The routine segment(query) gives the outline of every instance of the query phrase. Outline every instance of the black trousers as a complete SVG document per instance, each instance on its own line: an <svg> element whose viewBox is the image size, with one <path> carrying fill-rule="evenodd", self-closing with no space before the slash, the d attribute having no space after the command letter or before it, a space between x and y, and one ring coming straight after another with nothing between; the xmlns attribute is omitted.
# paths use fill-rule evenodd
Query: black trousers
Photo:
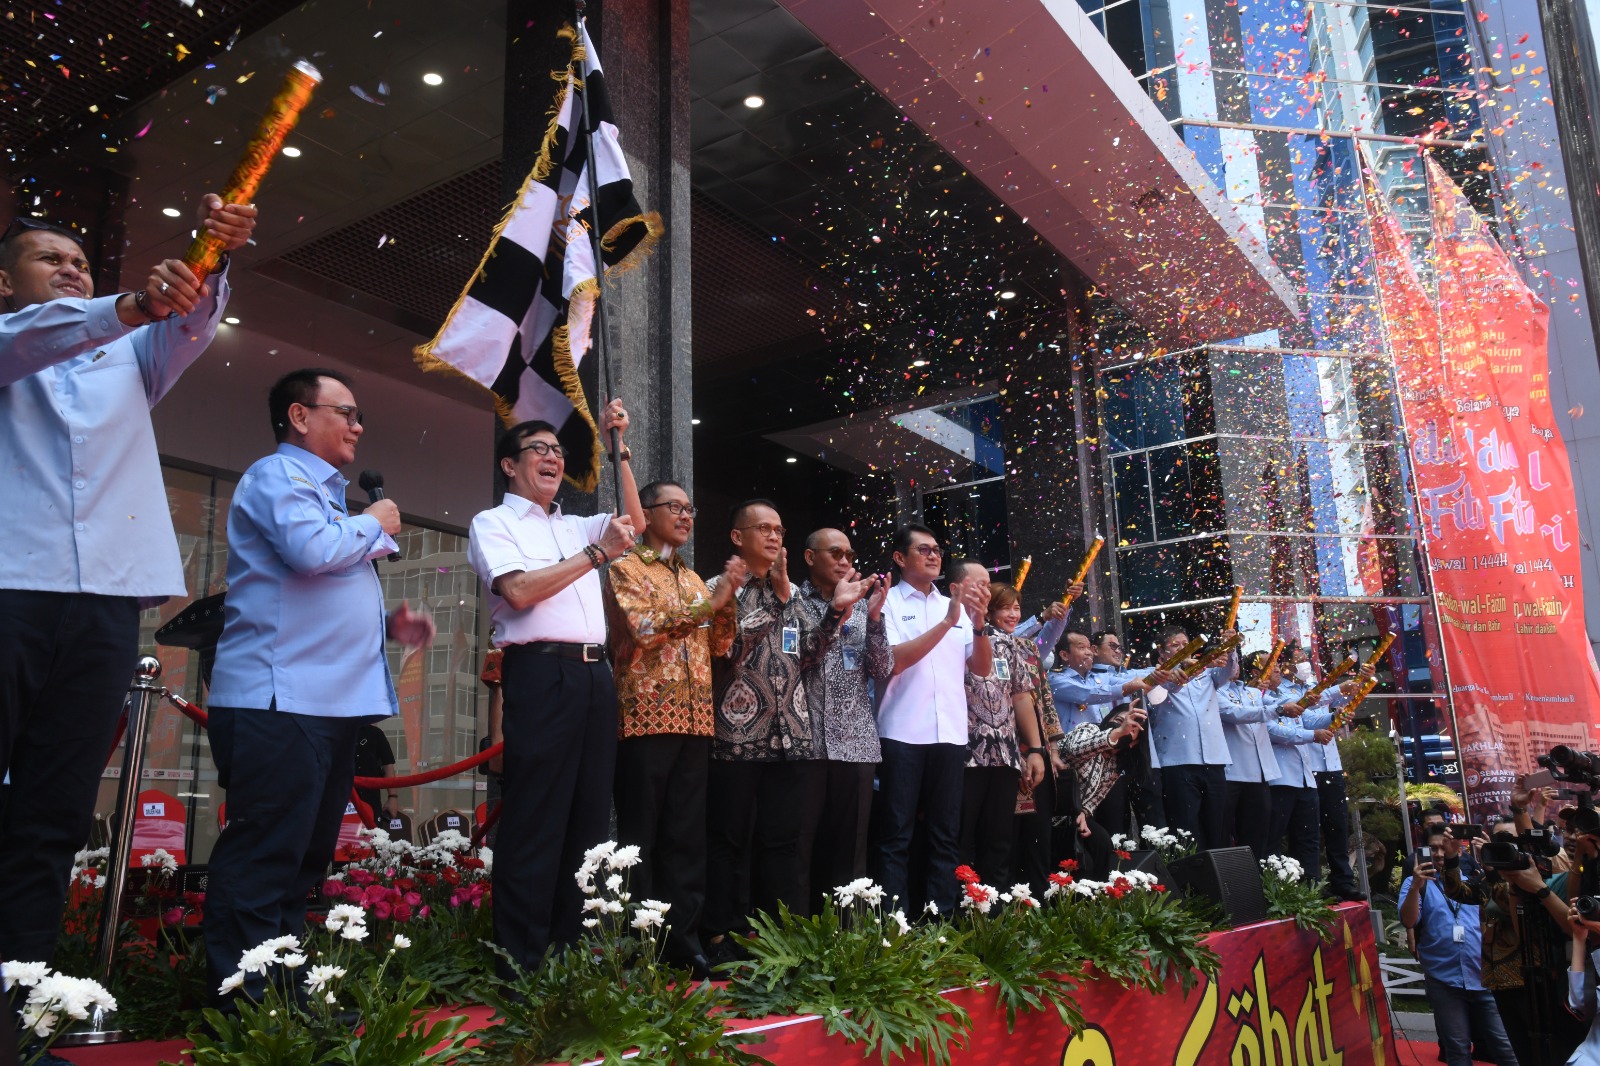
<svg viewBox="0 0 1600 1066"><path fill-rule="evenodd" d="M1319 804L1319 819L1322 842L1326 847L1329 875L1329 887L1336 891L1353 892L1359 890L1359 883L1349 861L1349 821L1344 773L1340 771L1324 771L1315 774Z"/></svg>
<svg viewBox="0 0 1600 1066"><path fill-rule="evenodd" d="M1272 785L1272 813L1269 852L1287 855L1300 863L1308 881L1321 881L1318 789L1308 787Z"/></svg>
<svg viewBox="0 0 1600 1066"><path fill-rule="evenodd" d="M539 653L524 644L506 647L502 664L504 773L499 839L492 876L495 942L525 969L537 965L549 949L575 944L581 931L582 894L574 880L586 850L607 840L617 747L617 701L612 669L607 662L590 663Z"/></svg>
<svg viewBox="0 0 1600 1066"><path fill-rule="evenodd" d="M1119 834L1137 837L1137 833L1132 831L1129 792L1130 778L1125 774L1120 776L1107 794L1096 808L1090 813L1108 834Z"/></svg>
<svg viewBox="0 0 1600 1066"><path fill-rule="evenodd" d="M1271 786L1265 782L1226 781L1227 804L1226 823L1231 828L1232 843L1237 846L1248 846L1258 861L1273 852L1270 847L1273 812Z"/></svg>
<svg viewBox="0 0 1600 1066"><path fill-rule="evenodd" d="M211 707L208 730L220 786L226 791L227 823L212 850L204 912L208 978L211 990L236 971L242 953L272 937L303 934L308 893L325 875L335 851L354 776L354 756L358 731L369 718L329 718L259 709ZM244 992L255 1000L262 996L265 977L247 974Z"/></svg>
<svg viewBox="0 0 1600 1066"><path fill-rule="evenodd" d="M941 915L951 916L957 903L958 887L954 872L958 862L962 806L963 775L968 752L966 744L912 744L886 739L881 741L883 761L879 773L880 832L878 861L881 883L888 896L904 903L934 903ZM916 894L911 893L910 851L920 811L927 854Z"/></svg>
<svg viewBox="0 0 1600 1066"><path fill-rule="evenodd" d="M965 767L963 775L961 825L959 851L962 862L973 867L985 883L1005 887L1012 873L1011 856L1016 801L1020 783L1020 774L1012 767Z"/></svg>
<svg viewBox="0 0 1600 1066"><path fill-rule="evenodd" d="M707 893L702 928L708 937L748 930L748 917L754 910L776 916L780 903L796 914L810 915L821 901L809 898L809 849L802 846L805 812L813 807L825 781L825 765L821 760L752 762L712 759L708 776L707 826L708 830Z"/></svg>
<svg viewBox="0 0 1600 1066"><path fill-rule="evenodd" d="M642 859L633 870L628 889L635 900L653 898L669 903L666 949L670 957L681 964L704 952L699 940L699 926L706 896L707 831L706 826L707 784L711 738L672 734L624 738L617 746L615 789L618 843L639 845Z"/></svg>
<svg viewBox="0 0 1600 1066"><path fill-rule="evenodd" d="M806 898L812 900L813 908L820 904L822 894L866 875L867 848L876 764L828 760L823 763L822 786L814 791L802 831L802 847L810 840L811 859Z"/></svg>
<svg viewBox="0 0 1600 1066"><path fill-rule="evenodd" d="M1169 823L1163 800L1162 772L1159 768L1151 767L1141 775L1134 777L1127 783L1132 807L1140 825L1167 828Z"/></svg>
<svg viewBox="0 0 1600 1066"><path fill-rule="evenodd" d="M11 784L0 804L0 887L0 960L52 961L74 856L88 841L99 786L138 657L139 610L133 598L0 589L0 776L9 771Z"/></svg>
<svg viewBox="0 0 1600 1066"><path fill-rule="evenodd" d="M1114 865L1114 850L1109 831L1097 821L1093 814L1086 817L1087 836L1081 834L1074 821L1068 828L1076 840L1076 855L1081 865L1078 876L1098 880L1108 879Z"/></svg>
<svg viewBox="0 0 1600 1066"><path fill-rule="evenodd" d="M1052 829L1057 806L1058 780L1052 768L1033 791L1034 811L1014 817L1013 860L1016 881L1028 883L1036 898L1041 898L1049 875L1057 870L1058 854L1052 845Z"/></svg>
<svg viewBox="0 0 1600 1066"><path fill-rule="evenodd" d="M1220 765L1184 764L1161 767L1163 797L1169 828L1182 829L1192 834L1200 851L1231 846L1233 829L1228 804L1228 793L1224 767Z"/></svg>

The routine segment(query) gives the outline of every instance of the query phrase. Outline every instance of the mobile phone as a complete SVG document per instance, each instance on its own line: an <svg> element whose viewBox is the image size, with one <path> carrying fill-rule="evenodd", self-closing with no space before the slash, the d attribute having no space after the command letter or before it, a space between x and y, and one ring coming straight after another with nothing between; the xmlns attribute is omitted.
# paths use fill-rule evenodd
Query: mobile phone
<svg viewBox="0 0 1600 1066"><path fill-rule="evenodd" d="M1448 829L1451 836L1463 841L1475 838L1487 838L1486 828L1480 824L1449 824Z"/></svg>
<svg viewBox="0 0 1600 1066"><path fill-rule="evenodd" d="M1413 857L1413 868L1421 864L1431 864L1433 860L1431 849L1424 847L1415 849Z"/></svg>
<svg viewBox="0 0 1600 1066"><path fill-rule="evenodd" d="M1555 785L1555 779L1553 773L1548 769L1543 769L1530 774L1523 779L1522 787L1527 790Z"/></svg>

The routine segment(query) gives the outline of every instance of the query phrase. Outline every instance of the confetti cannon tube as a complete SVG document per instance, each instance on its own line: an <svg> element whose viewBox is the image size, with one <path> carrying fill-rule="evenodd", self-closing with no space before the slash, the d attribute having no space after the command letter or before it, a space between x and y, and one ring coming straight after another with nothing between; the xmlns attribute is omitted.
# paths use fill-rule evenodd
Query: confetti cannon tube
<svg viewBox="0 0 1600 1066"><path fill-rule="evenodd" d="M1309 708L1321 697L1323 693L1341 677L1352 670L1356 664L1356 660L1351 657L1347 657L1304 695L1299 702L1302 707Z"/></svg>
<svg viewBox="0 0 1600 1066"><path fill-rule="evenodd" d="M1348 702L1335 717L1332 727L1337 730L1349 724L1353 719L1360 705L1372 692L1376 687L1378 680L1375 674L1371 679L1365 680L1351 696ZM1396 637L1393 633L1387 633L1382 639L1371 657L1367 660L1368 664L1376 666L1387 652Z"/></svg>
<svg viewBox="0 0 1600 1066"><path fill-rule="evenodd" d="M1084 581L1097 556L1104 544L1104 537L1097 534L1086 553L1069 585L1078 584ZM1068 604L1073 602L1074 596L1068 591L1062 598L1061 602Z"/></svg>
<svg viewBox="0 0 1600 1066"><path fill-rule="evenodd" d="M221 193L224 204L252 203L259 186L287 136L293 129L321 79L320 73L308 62L301 60L294 65L268 109L247 149ZM201 283L215 271L224 253L223 243L202 228L184 256L184 262Z"/></svg>
<svg viewBox="0 0 1600 1066"><path fill-rule="evenodd" d="M1242 638L1239 634L1235 634L1206 652L1191 667L1184 670L1183 675L1186 681L1194 678L1217 661L1224 659L1240 645Z"/></svg>
<svg viewBox="0 0 1600 1066"><path fill-rule="evenodd" d="M1231 600L1223 627L1224 631L1235 629L1241 598L1245 588L1241 585L1234 585Z"/></svg>
<svg viewBox="0 0 1600 1066"><path fill-rule="evenodd" d="M1274 644L1269 657L1264 664L1255 679L1254 684L1259 687L1264 685L1267 677L1278 662L1282 653L1286 648L1286 641L1278 640Z"/></svg>
<svg viewBox="0 0 1600 1066"><path fill-rule="evenodd" d="M1021 593L1031 567L1032 559L1030 555L1023 558L1016 571L1014 578L1013 586L1017 592Z"/></svg>
<svg viewBox="0 0 1600 1066"><path fill-rule="evenodd" d="M1203 646L1204 642L1201 638L1197 637L1190 640L1183 648L1160 664L1160 669L1169 672L1177 668L1180 664L1191 656Z"/></svg>

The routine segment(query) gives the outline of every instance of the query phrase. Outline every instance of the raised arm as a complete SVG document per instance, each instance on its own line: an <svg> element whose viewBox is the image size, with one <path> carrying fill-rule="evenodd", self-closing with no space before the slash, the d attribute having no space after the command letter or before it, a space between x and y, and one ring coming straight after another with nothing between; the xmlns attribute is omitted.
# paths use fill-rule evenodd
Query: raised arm
<svg viewBox="0 0 1600 1066"><path fill-rule="evenodd" d="M474 519L469 538L481 564L477 568L482 579L515 610L523 610L551 597L574 583L595 568L587 552L578 552L553 564L530 570L530 563L494 512L485 512ZM604 521L603 530L593 542L610 560L618 558L635 543L631 519L596 515L596 522Z"/></svg>

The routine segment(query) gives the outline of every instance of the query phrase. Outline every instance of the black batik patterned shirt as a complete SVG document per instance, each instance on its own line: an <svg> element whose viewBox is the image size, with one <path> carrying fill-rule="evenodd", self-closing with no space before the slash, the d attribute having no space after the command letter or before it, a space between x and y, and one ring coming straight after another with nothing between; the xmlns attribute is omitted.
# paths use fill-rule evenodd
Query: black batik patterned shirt
<svg viewBox="0 0 1600 1066"><path fill-rule="evenodd" d="M786 604L778 598L769 576L750 579L738 594L738 631L728 656L713 660L713 691L716 727L711 758L728 761L758 761L805 760L821 758L820 725L813 722L804 684L804 669L821 657L838 626L839 615L829 608L819 623L812 625L800 607L798 592L793 592ZM785 630L790 630L793 651L784 650ZM721 578L720 574L707 584L713 595Z"/></svg>
<svg viewBox="0 0 1600 1066"><path fill-rule="evenodd" d="M1022 761L1015 725L1014 695L1033 692L1035 678L1014 637L1002 633L991 626L985 630L990 636L993 654L989 675L981 677L968 670L965 675L968 716L968 767L1009 767L1021 771Z"/></svg>
<svg viewBox="0 0 1600 1066"><path fill-rule="evenodd" d="M813 723L821 722L821 741L817 756L839 762L879 763L881 755L869 679L881 688L892 674L893 660L883 617L869 622L866 601L856 602L839 624L837 638L827 642L823 655L805 670L804 681ZM801 585L796 597L809 625L819 629L831 606L808 580Z"/></svg>

